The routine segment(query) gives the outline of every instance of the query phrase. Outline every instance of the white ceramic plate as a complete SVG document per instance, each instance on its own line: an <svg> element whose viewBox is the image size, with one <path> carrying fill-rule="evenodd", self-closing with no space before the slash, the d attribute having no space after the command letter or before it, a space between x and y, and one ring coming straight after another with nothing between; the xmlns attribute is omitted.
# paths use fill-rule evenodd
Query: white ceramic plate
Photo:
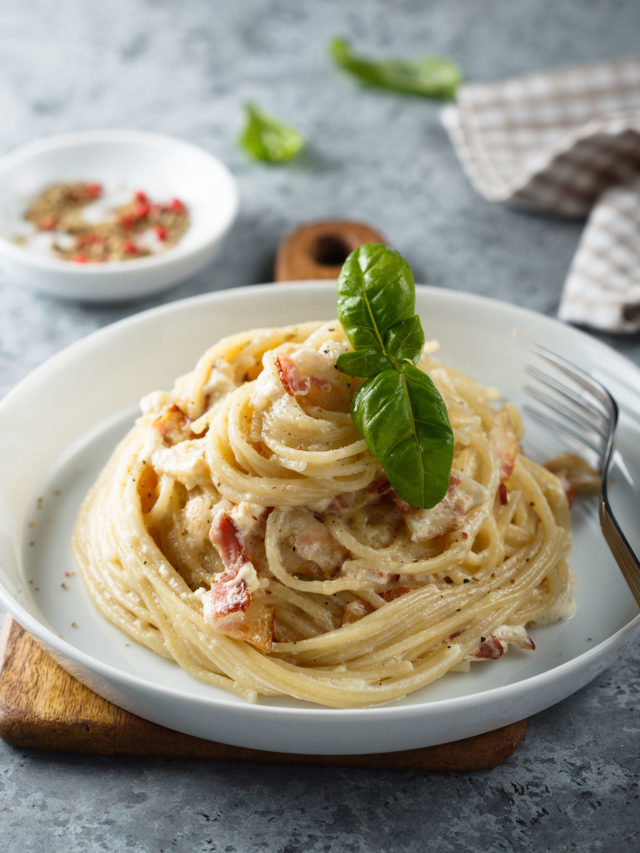
<svg viewBox="0 0 640 853"><path fill-rule="evenodd" d="M0 264L8 282L60 298L104 302L140 298L170 287L202 270L215 257L236 215L238 202L235 182L226 167L208 152L182 140L158 134L121 130L105 130L65 134L26 145L0 159ZM154 200L165 202L177 196L187 204L190 220L189 228L176 247L141 258L102 264L80 264L56 258L50 252L42 253L16 244L15 237L23 225L21 219L28 204L48 184L72 180L95 181L102 185L107 195L124 193L126 199L138 190L144 190Z"/></svg>
<svg viewBox="0 0 640 853"><path fill-rule="evenodd" d="M384 707L336 711L289 700L270 700L254 705L193 680L173 664L132 643L94 611L75 572L69 541L79 503L118 439L135 418L137 400L151 389L171 387L174 377L190 369L203 350L221 336L243 329L313 319L331 319L335 314L335 289L324 282L242 288L174 303L117 323L66 349L22 382L0 405L0 594L13 614L73 674L103 696L151 721L205 738L253 748L302 753L361 753L421 747L470 736L519 720L561 700L591 680L615 658L640 627L639 612L601 536L594 502L574 511L574 566L578 612L572 620L534 631L535 654L513 652L496 662L476 664L470 674L452 674L402 701ZM418 288L417 301L427 335L441 340L441 359L500 389L518 405L522 402L521 386L529 342L544 344L594 372L613 391L622 407L612 497L623 527L637 550L640 546L637 513L640 479L640 370L584 333L524 310L469 295ZM531 424L525 447L534 458L545 459L562 449Z"/></svg>

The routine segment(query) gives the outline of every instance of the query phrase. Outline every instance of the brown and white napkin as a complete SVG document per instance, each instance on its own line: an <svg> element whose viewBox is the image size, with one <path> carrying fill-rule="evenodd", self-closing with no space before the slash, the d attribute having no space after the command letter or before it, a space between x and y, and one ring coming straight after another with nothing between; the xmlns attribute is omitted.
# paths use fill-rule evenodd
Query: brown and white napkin
<svg viewBox="0 0 640 853"><path fill-rule="evenodd" d="M496 84L461 86L456 104L445 108L441 117L472 185L489 200L505 202L556 215L589 218L565 284L559 311L561 319L612 332L640 331L640 57L625 60L528 76Z"/></svg>

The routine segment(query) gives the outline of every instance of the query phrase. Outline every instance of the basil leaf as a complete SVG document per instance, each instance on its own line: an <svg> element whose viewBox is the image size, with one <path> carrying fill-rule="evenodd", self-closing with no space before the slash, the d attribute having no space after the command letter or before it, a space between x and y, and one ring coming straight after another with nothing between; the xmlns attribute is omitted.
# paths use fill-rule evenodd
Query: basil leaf
<svg viewBox="0 0 640 853"><path fill-rule="evenodd" d="M296 157L304 146L303 136L295 129L286 125L254 104L248 102L245 106L246 119L239 140L244 149L253 157L264 162L277 163L288 161Z"/></svg>
<svg viewBox="0 0 640 853"><path fill-rule="evenodd" d="M368 377L382 370L390 368L393 366L391 361L377 349L371 348L347 352L340 355L335 363L338 369L347 374L358 377Z"/></svg>
<svg viewBox="0 0 640 853"><path fill-rule="evenodd" d="M427 375L409 363L404 363L401 370L386 369L369 378L357 391L352 402L351 414L355 423L373 454L382 465L391 484L402 498L415 507L430 508L439 502L447 492L453 455L453 433L444 402L432 381Z"/></svg>
<svg viewBox="0 0 640 853"><path fill-rule="evenodd" d="M415 315L409 319L401 321L390 328L385 337L385 347L390 357L398 361L410 360L414 365L420 357L424 346L424 334L419 317Z"/></svg>
<svg viewBox="0 0 640 853"><path fill-rule="evenodd" d="M355 351L342 354L336 364L344 372L367 379L352 397L351 416L371 451L381 464L392 486L405 501L416 507L429 508L438 503L448 491L453 453L453 434L445 404L432 380L415 366L424 346L424 335L419 318L415 313L415 291L411 268L397 252L378 244L366 244L351 253L345 262L338 280L338 316Z"/></svg>
<svg viewBox="0 0 640 853"><path fill-rule="evenodd" d="M444 57L432 56L411 60L397 59L375 60L357 56L352 51L348 42L341 38L334 38L329 45L330 54L337 65L367 85L437 99L450 99L454 97L463 76L458 66Z"/></svg>
<svg viewBox="0 0 640 853"><path fill-rule="evenodd" d="M415 295L412 271L409 265L399 253L380 244L363 244L351 253L344 262L337 284L338 296L338 317L350 342L354 349L378 349L385 353L384 336L389 328L402 320L408 319L414 315Z"/></svg>

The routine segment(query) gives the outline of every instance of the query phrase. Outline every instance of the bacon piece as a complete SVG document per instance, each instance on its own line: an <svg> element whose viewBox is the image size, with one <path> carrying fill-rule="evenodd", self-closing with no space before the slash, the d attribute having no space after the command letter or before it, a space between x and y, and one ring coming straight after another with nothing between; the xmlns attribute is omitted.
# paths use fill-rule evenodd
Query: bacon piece
<svg viewBox="0 0 640 853"><path fill-rule="evenodd" d="M501 481L498 488L498 496L500 505L505 506L508 502L508 495L506 485L503 480Z"/></svg>
<svg viewBox="0 0 640 853"><path fill-rule="evenodd" d="M235 639L247 642L265 651L270 651L272 646L275 622L275 612L274 608L252 600L244 580L226 572L222 577L203 597L204 616L217 631Z"/></svg>
<svg viewBox="0 0 640 853"><path fill-rule="evenodd" d="M211 524L209 538L218 551L226 570L203 596L204 617L212 623L216 630L228 636L245 641L265 651L269 651L272 646L275 618L274 609L253 598L250 589L254 592L259 589L254 565L247 558L242 537L235 522L226 511L220 510L215 514ZM259 525L263 519L255 518L254 523ZM249 586L246 579L250 580Z"/></svg>
<svg viewBox="0 0 640 853"><path fill-rule="evenodd" d="M188 437L190 433L190 419L177 404L174 403L169 406L154 420L152 425L160 434L165 444L171 445Z"/></svg>
<svg viewBox="0 0 640 853"><path fill-rule="evenodd" d="M301 375L291 358L285 355L277 355L275 361L279 376L285 391L292 396L302 396L308 394L311 384L309 376Z"/></svg>
<svg viewBox="0 0 640 853"><path fill-rule="evenodd" d="M246 610L240 610L215 617L215 629L228 636L246 642L266 652L271 650L273 641L275 621L275 612L273 607L257 604L252 601Z"/></svg>
<svg viewBox="0 0 640 853"><path fill-rule="evenodd" d="M229 571L222 575L219 581L212 585L208 595L205 599L205 618L226 615L241 610L246 610L250 602L250 597L245 580L237 578L238 572Z"/></svg>
<svg viewBox="0 0 640 853"><path fill-rule="evenodd" d="M323 391L329 391L331 388L331 382L322 378L302 373L290 357L284 354L279 354L275 359L277 370L282 384L286 392L292 396L304 396L308 394L312 385Z"/></svg>
<svg viewBox="0 0 640 853"><path fill-rule="evenodd" d="M489 638L482 638L481 642L471 656L480 659L497 659L506 651L508 646L512 644L521 649L531 651L535 650L535 645L523 626L518 626L500 625L492 634Z"/></svg>
<svg viewBox="0 0 640 853"><path fill-rule="evenodd" d="M471 656L484 659L496 659L502 656L504 652L504 647L500 641L495 635L492 635L488 638L483 638L478 646Z"/></svg>
<svg viewBox="0 0 640 853"><path fill-rule="evenodd" d="M491 449L495 456L499 459L501 464L500 475L502 480L507 479L512 472L519 448L519 438L518 434L507 409L503 408L497 414L488 435Z"/></svg>
<svg viewBox="0 0 640 853"><path fill-rule="evenodd" d="M570 506L572 505L575 493L586 494L593 494L599 491L601 483L601 476L586 460L572 453L565 452L545 463L545 467L557 476L564 488Z"/></svg>
<svg viewBox="0 0 640 853"><path fill-rule="evenodd" d="M257 571L265 567L264 538L267 518L272 508L244 501L234 505L222 499L214 508L209 530L209 539L217 550L224 565L227 570L236 570L249 561Z"/></svg>
<svg viewBox="0 0 640 853"><path fill-rule="evenodd" d="M388 602L392 601L406 593L410 592L410 588L406 587L394 587L380 593L380 595L384 600Z"/></svg>
<svg viewBox="0 0 640 853"><path fill-rule="evenodd" d="M218 551L226 570L224 574L212 585L208 595L204 598L205 617L215 617L246 609L250 602L250 595L245 580L238 577L239 572L248 561L235 524L226 512L218 512L213 518L209 534L209 538Z"/></svg>
<svg viewBox="0 0 640 853"><path fill-rule="evenodd" d="M243 545L240 540L237 526L226 512L218 512L213 518L209 534L210 540L217 550L227 571L237 573L247 560Z"/></svg>

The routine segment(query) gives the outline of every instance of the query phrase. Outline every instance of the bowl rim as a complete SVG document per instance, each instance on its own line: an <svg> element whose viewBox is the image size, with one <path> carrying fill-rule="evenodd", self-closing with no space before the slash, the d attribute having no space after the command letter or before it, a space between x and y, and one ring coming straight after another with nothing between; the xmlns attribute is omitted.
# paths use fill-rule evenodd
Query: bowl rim
<svg viewBox="0 0 640 853"><path fill-rule="evenodd" d="M82 276L104 277L151 269L198 254L223 237L228 231L237 215L239 203L239 193L235 178L225 163L205 149L187 140L172 135L140 130L116 129L93 129L59 134L28 142L0 157L0 177L9 173L18 165L30 159L57 149L69 148L101 142L110 142L118 144L140 144L158 147L173 147L206 160L219 172L228 189L229 200L222 223L214 232L187 247L180 243L162 252L143 257L100 264L82 264L34 253L11 241L0 233L0 252L14 261L35 269L52 273L62 273L77 277Z"/></svg>

